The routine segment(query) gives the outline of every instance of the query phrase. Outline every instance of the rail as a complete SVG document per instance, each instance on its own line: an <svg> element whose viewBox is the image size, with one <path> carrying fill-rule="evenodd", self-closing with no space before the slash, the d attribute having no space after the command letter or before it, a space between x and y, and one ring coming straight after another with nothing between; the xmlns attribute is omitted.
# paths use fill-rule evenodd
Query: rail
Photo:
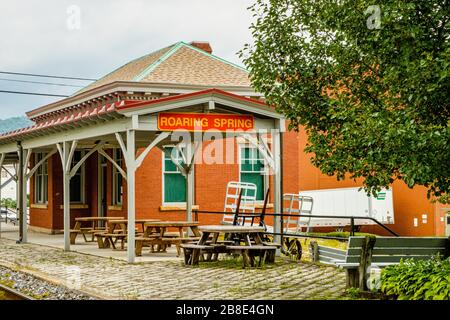
<svg viewBox="0 0 450 320"><path fill-rule="evenodd" d="M399 238L399 235L395 232L376 219L371 217L361 216L354 216L310 215L303 215L283 213L271 213L253 214L226 212L217 211L199 210L192 210L198 222L198 214L235 214L235 221L241 217L245 219L252 218L252 224L255 218L259 218L261 222L261 225L265 226L264 220L265 216L275 216L281 217L283 226L283 218L286 217L311 218L319 218L346 219L350 220L350 235L353 236L355 235L355 220L370 220L374 222L379 226L394 236ZM312 235L304 234L288 233L284 233L266 232L269 234L292 237L309 237L331 239L337 239L342 240L342 238L334 237Z"/></svg>
<svg viewBox="0 0 450 320"><path fill-rule="evenodd" d="M35 300L35 299L14 289L2 284L0 284L0 291L6 292L6 294L12 297L13 297L14 300ZM8 298L7 300L9 300Z"/></svg>

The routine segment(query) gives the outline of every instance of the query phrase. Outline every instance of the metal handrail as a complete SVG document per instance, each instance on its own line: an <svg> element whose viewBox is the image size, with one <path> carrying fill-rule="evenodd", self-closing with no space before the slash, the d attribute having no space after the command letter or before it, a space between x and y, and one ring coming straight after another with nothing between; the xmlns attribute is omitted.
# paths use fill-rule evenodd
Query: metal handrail
<svg viewBox="0 0 450 320"><path fill-rule="evenodd" d="M371 217L359 216L343 216L321 215L303 215L283 213L265 213L266 216L279 216L283 218L284 216L288 216L302 218L302 217L317 218L350 219L350 226L351 228L350 235L354 237L355 231L354 233L355 225L355 219L362 220L370 220L374 222L381 227L396 237L400 236L395 232L380 222L376 219ZM202 210L193 210L194 213L199 214L197 213L206 214L230 214L231 212L212 211ZM241 217L245 218L260 217L260 214L237 214L235 212L236 218ZM276 235L284 235L293 236L296 234L278 233L270 233ZM307 237L304 234L303 237ZM198 221L198 215L197 218Z"/></svg>

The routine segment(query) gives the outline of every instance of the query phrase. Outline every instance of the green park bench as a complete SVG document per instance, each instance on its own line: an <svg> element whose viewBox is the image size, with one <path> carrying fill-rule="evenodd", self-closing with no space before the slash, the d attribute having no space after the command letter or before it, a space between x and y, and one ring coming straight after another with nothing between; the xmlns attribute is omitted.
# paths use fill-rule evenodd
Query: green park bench
<svg viewBox="0 0 450 320"><path fill-rule="evenodd" d="M314 241L311 242L311 249L312 261L327 264L335 265L345 269L347 277L347 287L356 287L366 291L367 279L368 275L367 270L369 266L381 268L391 265L400 263L401 259L411 259L424 260L429 259L438 254L445 258L449 257L450 251L450 239L443 237L350 237L349 240L347 250L342 250L319 245Z"/></svg>

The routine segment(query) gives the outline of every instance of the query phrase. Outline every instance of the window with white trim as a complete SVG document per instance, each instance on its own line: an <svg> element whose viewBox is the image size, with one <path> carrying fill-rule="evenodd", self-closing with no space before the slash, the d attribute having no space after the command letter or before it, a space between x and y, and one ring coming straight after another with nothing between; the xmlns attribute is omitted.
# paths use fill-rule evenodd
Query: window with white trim
<svg viewBox="0 0 450 320"><path fill-rule="evenodd" d="M257 187L256 200L264 200L265 187L264 170L264 159L263 157L257 148L248 146L240 146L240 163L239 167L240 171L240 181L245 182L254 183Z"/></svg>
<svg viewBox="0 0 450 320"><path fill-rule="evenodd" d="M46 204L48 201L48 160L47 160L40 166L39 166L35 173L35 192L34 197L35 195L34 202L37 204ZM35 153L35 164L39 163L46 155L45 153Z"/></svg>
<svg viewBox="0 0 450 320"><path fill-rule="evenodd" d="M118 206L122 205L123 201L123 177L121 173L117 168L116 166L113 166L113 185L112 204ZM123 166L123 160L122 153L121 149L114 149L113 152L113 159L120 168L124 167Z"/></svg>
<svg viewBox="0 0 450 320"><path fill-rule="evenodd" d="M179 203L180 204L186 202L186 178L184 177L179 169L172 160L171 155L172 151L174 151L174 161L181 164L183 160L180 152L173 147L165 147L163 155L163 200L164 204L172 203L173 204Z"/></svg>
<svg viewBox="0 0 450 320"><path fill-rule="evenodd" d="M85 186L84 182L85 178L85 163L83 163L77 171L70 181L70 203L84 203L85 197ZM81 160L85 153L84 151L75 151L72 160L72 168Z"/></svg>

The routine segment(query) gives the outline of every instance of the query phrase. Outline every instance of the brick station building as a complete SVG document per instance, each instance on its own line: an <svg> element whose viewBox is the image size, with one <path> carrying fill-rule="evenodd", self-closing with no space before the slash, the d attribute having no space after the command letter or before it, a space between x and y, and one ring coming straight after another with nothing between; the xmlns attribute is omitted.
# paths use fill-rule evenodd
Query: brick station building
<svg viewBox="0 0 450 320"><path fill-rule="evenodd" d="M86 143L86 149L80 141L73 150L71 168L86 156L85 162L74 171L70 181L70 225L73 226L75 217L94 216L108 216L127 217L128 200L127 183L123 170L127 165L121 148L109 140L105 141L100 152L89 152L102 138L102 128L117 118L117 113L126 114L128 108L137 114L132 116L132 121L139 121L139 126L146 126L146 120L138 119L140 107L159 112L166 104L179 105L183 112L188 113L194 111L183 106L183 102L193 98L214 97L216 104L226 100L225 105L242 109L244 115L248 109L268 112L261 95L253 90L246 70L213 55L209 44L201 42L186 43L180 42L131 61L71 96L60 101L30 111L26 114L37 125L0 136L0 152L12 154L16 141L31 139L28 148L29 168L41 163L29 177L30 193L30 229L48 233L59 233L64 227L64 175L61 157L62 149L42 148L37 142L51 135L65 136L68 129L76 137L81 130L93 130L98 126L98 138ZM144 155L135 175L135 218L156 218L166 220L184 220L186 216L186 179L172 161L169 155L173 147L167 144L159 148L154 148ZM259 185L258 198L262 200L265 188L270 187L269 207L273 207L274 191L274 176L261 176L260 167L251 166L244 170L244 160L258 159L260 155L255 146L243 138L227 138L227 145L233 147L233 152L222 156L228 160L223 164L196 163L193 167L192 179L194 187L192 207L206 210L223 211L227 182L232 181L249 181ZM445 234L447 207L430 201L426 196L427 189L421 187L409 188L400 180L392 185L394 205L395 223L390 227L401 235L429 236ZM295 193L306 190L325 189L361 186L361 181L346 180L338 181L333 177L324 175L310 163L310 156L303 151L307 140L304 131L298 133L285 131L282 135L282 193ZM222 217L211 215L199 217L201 223L218 224ZM203 103L204 113L217 112L213 104ZM159 125L189 125L189 122L172 124L168 121ZM366 231L381 232L377 227L365 227ZM145 147L137 147L138 156L144 152ZM262 118L256 125L261 125L270 120ZM204 150L212 142L205 142L202 146ZM423 214L427 216L426 223L422 223ZM152 125L152 119L148 118L148 126ZM279 119L282 126L287 126L283 120ZM269 136L268 145L273 144ZM83 129L83 122L89 128ZM414 225L414 218L420 223Z"/></svg>

